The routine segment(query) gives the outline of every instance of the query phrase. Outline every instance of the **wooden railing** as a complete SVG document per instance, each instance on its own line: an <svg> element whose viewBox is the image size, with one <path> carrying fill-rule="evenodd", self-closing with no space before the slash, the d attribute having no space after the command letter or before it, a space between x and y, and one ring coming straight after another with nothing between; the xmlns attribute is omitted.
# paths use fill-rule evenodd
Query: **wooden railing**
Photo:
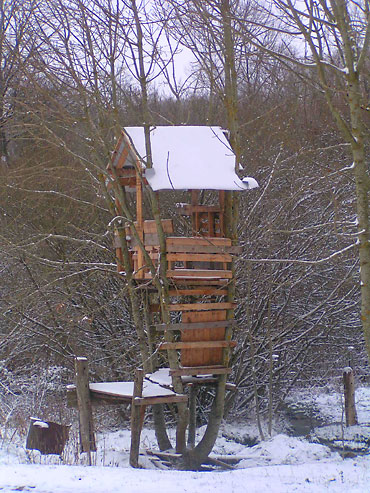
<svg viewBox="0 0 370 493"><path fill-rule="evenodd" d="M186 284L191 284L195 281L201 284L202 279L205 282L225 281L232 278L231 263L233 254L240 254L240 247L232 246L230 238L210 237L181 237L167 236L166 241L167 258L168 264L167 277L175 282L180 281ZM152 279L152 274L139 252L140 248L131 232L130 228L126 228L126 233L129 244L135 279ZM159 256L159 240L154 221L144 221L144 236L143 241L145 249L156 266ZM115 238L115 244L118 268L120 272L124 270L122 264L122 254L119 243L119 238ZM172 220L163 220L162 223L166 234L171 234L173 231ZM184 292L178 294L193 294Z"/></svg>

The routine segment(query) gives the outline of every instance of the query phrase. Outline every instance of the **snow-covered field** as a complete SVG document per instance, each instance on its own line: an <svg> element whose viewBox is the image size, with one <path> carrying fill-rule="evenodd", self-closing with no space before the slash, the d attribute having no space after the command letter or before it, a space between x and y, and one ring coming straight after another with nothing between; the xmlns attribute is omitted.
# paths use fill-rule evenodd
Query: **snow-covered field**
<svg viewBox="0 0 370 493"><path fill-rule="evenodd" d="M370 455L343 459L340 454L322 445L280 433L252 447L248 447L231 440L231 436L253 435L256 431L254 425L225 425L214 450L215 456L233 454L242 458L233 471L187 472L157 468L150 456L141 455L140 462L144 468L135 470L128 466L129 432L124 430L98 435L98 450L94 458L95 465L90 467L82 464L76 452L76 443L72 441L65 452L65 466L54 456L42 456L37 452L26 451L23 444L8 432L0 442L0 492L29 491L40 493L96 493L105 492L145 493L220 492L224 493L281 492L327 492L370 493ZM335 396L315 395L315 407L323 414L331 418L342 415ZM359 390L359 422L370 422L370 388ZM153 431L145 429L142 436L142 448L156 448Z"/></svg>

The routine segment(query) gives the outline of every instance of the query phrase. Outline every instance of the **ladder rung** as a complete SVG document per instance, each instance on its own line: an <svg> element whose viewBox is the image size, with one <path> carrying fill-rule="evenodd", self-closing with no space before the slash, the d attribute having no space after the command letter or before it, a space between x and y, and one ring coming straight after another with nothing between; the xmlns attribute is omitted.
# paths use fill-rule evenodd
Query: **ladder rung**
<svg viewBox="0 0 370 493"><path fill-rule="evenodd" d="M193 349L200 349L205 348L209 349L214 348L221 348L234 347L237 345L236 341L196 341L192 342L165 342L160 344L158 350L170 350Z"/></svg>
<svg viewBox="0 0 370 493"><path fill-rule="evenodd" d="M216 374L230 374L232 369L220 366L209 366L207 367L181 367L178 369L174 369L169 371L170 375L175 376L183 376L188 375L193 376L193 375Z"/></svg>

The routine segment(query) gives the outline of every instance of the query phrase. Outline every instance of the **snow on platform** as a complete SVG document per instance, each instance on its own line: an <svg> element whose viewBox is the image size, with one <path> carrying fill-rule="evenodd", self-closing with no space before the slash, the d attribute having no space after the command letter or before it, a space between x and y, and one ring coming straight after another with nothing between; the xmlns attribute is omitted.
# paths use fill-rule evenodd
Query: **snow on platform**
<svg viewBox="0 0 370 493"><path fill-rule="evenodd" d="M177 394L171 390L172 380L169 374L169 368L161 369L154 373L146 375L143 381L143 387L142 398L169 397L179 396L181 394ZM130 400L133 396L134 388L134 382L130 381L128 382L107 382L89 383L89 388L93 393ZM67 391L74 391L77 387L73 384L67 386Z"/></svg>
<svg viewBox="0 0 370 493"><path fill-rule="evenodd" d="M145 375L145 378L152 382L167 388L172 388L172 378L170 374L170 368L160 368L153 373ZM206 383L210 380L214 381L214 377L212 373L208 374L193 376L181 376L182 381L185 385L189 383L200 383L204 382Z"/></svg>
<svg viewBox="0 0 370 493"><path fill-rule="evenodd" d="M89 383L90 390L99 393L106 395L109 395L117 397L129 398L133 396L134 384L133 382L106 382L104 383ZM173 396L177 395L171 390L163 387L155 383L144 380L143 385L143 390L142 397L145 398L154 397Z"/></svg>

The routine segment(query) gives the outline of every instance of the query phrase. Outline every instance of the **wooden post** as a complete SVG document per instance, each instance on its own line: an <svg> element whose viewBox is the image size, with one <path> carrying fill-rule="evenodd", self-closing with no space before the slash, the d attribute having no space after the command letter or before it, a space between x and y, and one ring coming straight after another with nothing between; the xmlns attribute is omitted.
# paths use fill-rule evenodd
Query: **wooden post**
<svg viewBox="0 0 370 493"><path fill-rule="evenodd" d="M191 449L195 447L196 431L196 409L197 387L193 384L189 384L190 389L189 396L189 420L188 441L188 445Z"/></svg>
<svg viewBox="0 0 370 493"><path fill-rule="evenodd" d="M89 465L91 465L91 451L96 451L96 447L93 422L92 411L90 398L88 365L87 358L81 357L77 357L75 360L75 369L76 387L77 401L79 413L80 446L81 452L86 452L88 456Z"/></svg>
<svg viewBox="0 0 370 493"><path fill-rule="evenodd" d="M199 214L198 212L192 212L192 235L197 236L199 232L200 227ZM199 190L191 190L191 205L198 205L199 201Z"/></svg>
<svg viewBox="0 0 370 493"><path fill-rule="evenodd" d="M357 414L355 404L355 396L354 375L352 367L346 367L343 372L344 391L345 411L346 422L346 426L352 426L358 424Z"/></svg>
<svg viewBox="0 0 370 493"><path fill-rule="evenodd" d="M138 460L139 454L140 438L142 425L144 417L143 413L145 413L145 408L142 410L143 406L138 405L134 402L136 397L142 397L143 383L144 373L142 369L137 369L135 375L134 386L131 409L131 436L130 459L130 465L135 468L139 468Z"/></svg>
<svg viewBox="0 0 370 493"><path fill-rule="evenodd" d="M219 219L220 233L220 237L224 237L225 235L224 219L225 205L225 191L220 191L219 194L219 198L220 210Z"/></svg>

